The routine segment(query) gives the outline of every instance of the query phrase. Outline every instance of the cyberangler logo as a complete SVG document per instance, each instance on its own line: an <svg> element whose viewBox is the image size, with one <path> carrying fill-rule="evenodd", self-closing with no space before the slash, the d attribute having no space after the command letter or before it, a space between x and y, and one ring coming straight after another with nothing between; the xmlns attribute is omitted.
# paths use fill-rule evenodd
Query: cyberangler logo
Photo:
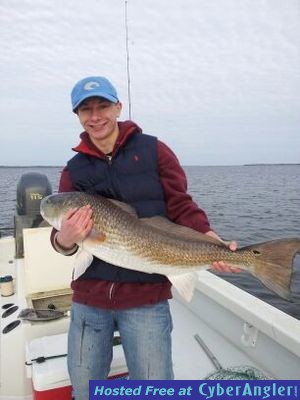
<svg viewBox="0 0 300 400"><path fill-rule="evenodd" d="M298 393L298 389L297 385L285 385L281 383L270 383L260 382L259 384L254 382L250 383L246 382L241 384L236 385L216 383L212 384L205 382L199 386L199 392L206 400L211 399L225 398L227 399L232 398L237 399L249 398L264 399L273 398L277 399L280 398L284 398L284 400L288 398L297 398Z"/></svg>

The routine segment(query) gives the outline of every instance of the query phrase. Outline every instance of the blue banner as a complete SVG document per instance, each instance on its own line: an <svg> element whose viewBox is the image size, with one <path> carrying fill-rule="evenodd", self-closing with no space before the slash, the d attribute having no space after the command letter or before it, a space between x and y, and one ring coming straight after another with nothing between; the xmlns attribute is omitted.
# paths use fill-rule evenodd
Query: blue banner
<svg viewBox="0 0 300 400"><path fill-rule="evenodd" d="M267 380L255 381L254 380L244 381L239 380L233 381L216 381L210 380L202 381L188 380L160 381L145 381L123 380L100 380L98 381L90 381L90 395L89 400L103 399L101 400L136 399L158 400L160 399L179 400L240 400L244 399L265 400L296 400L300 399L300 381Z"/></svg>

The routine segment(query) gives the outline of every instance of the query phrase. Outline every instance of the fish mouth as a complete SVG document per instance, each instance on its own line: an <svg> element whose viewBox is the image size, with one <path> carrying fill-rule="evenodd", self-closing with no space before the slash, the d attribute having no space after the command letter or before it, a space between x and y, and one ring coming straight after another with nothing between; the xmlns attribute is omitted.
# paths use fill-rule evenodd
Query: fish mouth
<svg viewBox="0 0 300 400"><path fill-rule="evenodd" d="M45 218L46 216L46 211L49 207L48 208L49 204L49 198L51 195L48 196L43 198L40 203L40 213L43 218L43 219L47 219Z"/></svg>

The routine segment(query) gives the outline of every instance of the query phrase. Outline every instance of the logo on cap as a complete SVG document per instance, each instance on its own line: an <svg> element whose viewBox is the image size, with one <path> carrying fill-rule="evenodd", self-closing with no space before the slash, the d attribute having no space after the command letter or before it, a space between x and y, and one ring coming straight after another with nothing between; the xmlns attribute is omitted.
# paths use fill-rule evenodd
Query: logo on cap
<svg viewBox="0 0 300 400"><path fill-rule="evenodd" d="M95 88L100 86L100 84L99 83L94 81L89 81L91 82L87 82L84 86L84 89L87 90L93 90Z"/></svg>

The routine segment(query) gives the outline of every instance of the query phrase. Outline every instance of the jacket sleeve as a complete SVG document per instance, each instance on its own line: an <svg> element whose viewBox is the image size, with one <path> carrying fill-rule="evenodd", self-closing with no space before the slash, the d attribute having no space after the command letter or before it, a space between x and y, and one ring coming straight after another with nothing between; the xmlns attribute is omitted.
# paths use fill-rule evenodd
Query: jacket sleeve
<svg viewBox="0 0 300 400"><path fill-rule="evenodd" d="M58 191L61 192L68 192L75 191L75 190L72 184L69 172L67 167L66 167L62 170L61 174Z"/></svg>
<svg viewBox="0 0 300 400"><path fill-rule="evenodd" d="M189 227L200 232L205 233L212 230L209 223L206 213L193 201L191 196L187 192L187 181L185 173L176 156L169 147L158 140L158 164L161 183L164 191L167 208L167 212L169 219L176 223Z"/></svg>
<svg viewBox="0 0 300 400"><path fill-rule="evenodd" d="M61 247L58 243L56 239L56 238L58 231L54 228L53 228L51 233L50 240L53 248L58 252L64 255L71 255L75 254L78 249L78 246L76 245L71 249L66 250ZM74 191L68 170L65 166L61 174L58 191L61 192L67 192Z"/></svg>

